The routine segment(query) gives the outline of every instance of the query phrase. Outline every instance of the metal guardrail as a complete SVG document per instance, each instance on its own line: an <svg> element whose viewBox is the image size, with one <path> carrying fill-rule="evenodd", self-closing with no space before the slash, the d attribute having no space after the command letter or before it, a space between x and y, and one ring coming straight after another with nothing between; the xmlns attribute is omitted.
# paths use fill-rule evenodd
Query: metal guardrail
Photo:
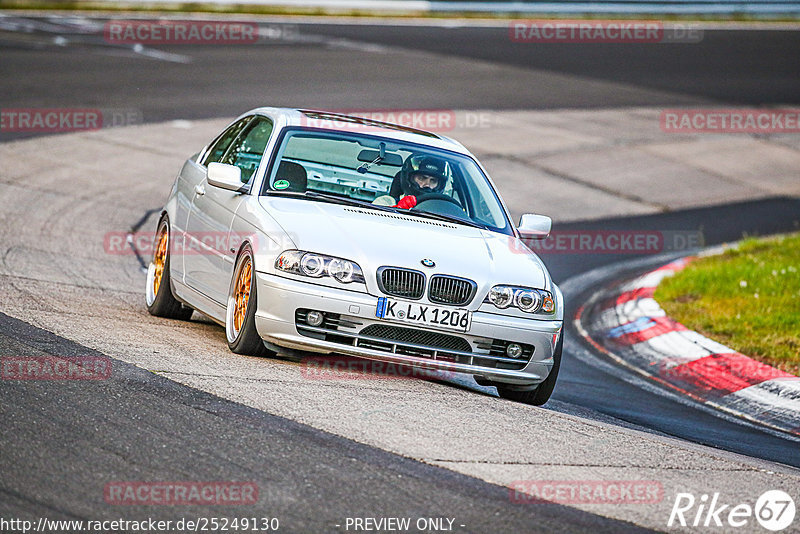
<svg viewBox="0 0 800 534"><path fill-rule="evenodd" d="M719 15L780 16L790 18L800 18L800 1L795 0L568 0L527 1L489 0L476 1L449 0L154 0L153 4L217 4L231 6L257 6L304 10L311 9L334 12L350 11L433 13L456 13L464 12L526 16L551 14L560 15L670 15ZM127 5L137 3L132 0L105 0L107 4ZM93 0L89 3L105 3L103 0Z"/></svg>
<svg viewBox="0 0 800 534"><path fill-rule="evenodd" d="M542 14L550 13L630 14L721 14L786 15L795 16L800 15L800 3L795 0L747 0L615 0L611 1L597 0L591 2L572 0L550 1L545 2L497 1L488 0L480 2L436 0L430 2L430 11L459 11Z"/></svg>

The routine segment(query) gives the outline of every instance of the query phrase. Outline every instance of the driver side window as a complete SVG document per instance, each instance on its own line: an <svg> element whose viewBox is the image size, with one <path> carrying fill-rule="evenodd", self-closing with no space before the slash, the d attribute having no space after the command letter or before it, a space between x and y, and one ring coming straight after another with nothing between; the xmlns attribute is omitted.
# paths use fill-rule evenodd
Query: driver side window
<svg viewBox="0 0 800 534"><path fill-rule="evenodd" d="M221 162L221 160L232 143L247 124L253 117L246 117L233 124L218 137L209 148L200 164L207 166L210 162Z"/></svg>
<svg viewBox="0 0 800 534"><path fill-rule="evenodd" d="M273 129L273 124L271 120L265 117L256 117L251 121L226 152L219 162L237 166L241 169L241 179L243 183L249 182L260 163Z"/></svg>

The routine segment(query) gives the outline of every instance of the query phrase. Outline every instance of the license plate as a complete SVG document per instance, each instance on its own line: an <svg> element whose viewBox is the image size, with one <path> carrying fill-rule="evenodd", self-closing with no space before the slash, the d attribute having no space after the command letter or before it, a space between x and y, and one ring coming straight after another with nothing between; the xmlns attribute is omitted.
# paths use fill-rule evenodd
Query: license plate
<svg viewBox="0 0 800 534"><path fill-rule="evenodd" d="M380 297L377 304L376 317L387 320L392 321L464 332L470 331L472 312L465 309L457 309L410 302L397 300L385 297Z"/></svg>

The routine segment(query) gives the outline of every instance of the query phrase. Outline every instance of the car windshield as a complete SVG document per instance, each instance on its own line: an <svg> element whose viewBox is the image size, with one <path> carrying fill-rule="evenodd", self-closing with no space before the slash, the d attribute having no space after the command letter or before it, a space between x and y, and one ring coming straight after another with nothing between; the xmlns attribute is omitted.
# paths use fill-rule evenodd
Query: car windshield
<svg viewBox="0 0 800 534"><path fill-rule="evenodd" d="M409 208L408 214L437 218L507 233L512 232L506 215L491 185L475 161L466 156L425 146L351 133L310 131L298 129L287 131L279 147L266 189L268 194L288 194L311 200L326 200L356 203L381 209L408 209L413 202L403 197L411 195L417 203Z"/></svg>

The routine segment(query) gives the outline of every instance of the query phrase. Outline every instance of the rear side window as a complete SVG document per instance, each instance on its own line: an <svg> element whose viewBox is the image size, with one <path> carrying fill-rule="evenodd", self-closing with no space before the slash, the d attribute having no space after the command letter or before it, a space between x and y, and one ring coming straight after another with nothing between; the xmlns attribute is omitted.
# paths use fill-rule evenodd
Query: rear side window
<svg viewBox="0 0 800 534"><path fill-rule="evenodd" d="M246 117L236 122L221 134L213 143L206 153L201 164L206 165L213 162L220 162L230 146L239 134L253 117Z"/></svg>

